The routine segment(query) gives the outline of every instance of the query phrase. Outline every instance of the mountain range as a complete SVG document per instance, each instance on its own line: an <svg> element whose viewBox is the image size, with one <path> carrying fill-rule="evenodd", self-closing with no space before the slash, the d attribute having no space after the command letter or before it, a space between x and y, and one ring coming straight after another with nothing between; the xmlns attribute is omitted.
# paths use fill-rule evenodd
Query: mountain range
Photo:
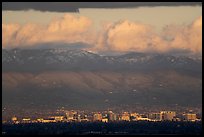
<svg viewBox="0 0 204 137"><path fill-rule="evenodd" d="M187 70L193 72L202 72L202 58L193 58L185 56L176 56L161 54L153 54L132 52L124 55L112 56L99 55L95 53L90 52L83 50L71 50L65 48L61 49L30 49L24 50L18 49L8 50L2 49L2 65L3 71L29 71L34 72L38 71L55 70L64 71L71 70L92 70L90 71L97 70L113 70L111 71L120 70L130 70L134 71L143 70L154 70L168 69Z"/></svg>
<svg viewBox="0 0 204 137"><path fill-rule="evenodd" d="M202 58L197 58L186 56L177 56L164 54L148 53L141 53L133 52L122 55L112 56L103 55L83 50L78 50L62 48L60 49L2 49L2 91L3 107L19 107L36 108L40 107L47 108L55 108L61 106L65 106L73 108L86 108L93 107L97 108L101 107L104 108L112 106L128 105L133 107L139 105L167 105L176 104L182 106L196 106L202 104Z"/></svg>

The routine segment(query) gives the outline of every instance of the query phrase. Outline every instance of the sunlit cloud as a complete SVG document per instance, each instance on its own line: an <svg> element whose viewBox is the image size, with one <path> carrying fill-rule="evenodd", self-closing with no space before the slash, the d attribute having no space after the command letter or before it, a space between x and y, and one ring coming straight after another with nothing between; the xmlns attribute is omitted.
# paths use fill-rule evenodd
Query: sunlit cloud
<svg viewBox="0 0 204 137"><path fill-rule="evenodd" d="M187 26L177 26L173 25L169 26L163 30L163 36L167 38L168 36L171 40L169 42L169 47L172 48L178 49L189 50L193 52L200 53L202 52L202 16L201 16L194 21L194 22Z"/></svg>
<svg viewBox="0 0 204 137"><path fill-rule="evenodd" d="M121 20L117 22L109 22L102 25L100 30L97 30L92 27L93 21L87 17L83 16L78 16L69 14L65 14L63 17L52 20L48 25L44 25L34 24L28 23L24 25L14 24L2 24L2 47L4 48L27 47L35 45L39 45L43 43L75 43L79 42L88 44L92 46L88 50L99 51L111 51L126 52L130 51L143 52L155 52L164 53L168 52L172 50L182 50L189 51L195 53L202 53L202 16L193 21L190 25L176 25L172 24L164 28L160 34L154 30L154 26L147 24L125 20Z"/></svg>
<svg viewBox="0 0 204 137"><path fill-rule="evenodd" d="M198 17L194 22L189 25L182 25L184 26L176 25L170 25L167 27L165 27L161 33L156 33L153 26L150 25L137 22L133 22L126 20L117 22L117 23L108 24L106 28L105 29L105 33L103 33L103 38L100 39L100 43L106 44L106 48L104 48L100 44L101 49L105 50L122 51L126 51L149 52L156 52L163 53L168 52L174 50L180 50L189 51L195 53L201 53L202 51L202 16Z"/></svg>
<svg viewBox="0 0 204 137"><path fill-rule="evenodd" d="M140 23L135 22L131 22L126 20L124 21L120 21L116 23L109 27L109 28L107 31L107 43L109 47L111 50L120 51L131 51L146 52L154 50L163 50L162 47L164 44L160 38L154 31L152 26ZM161 49L158 49L158 47L161 47Z"/></svg>
<svg viewBox="0 0 204 137"><path fill-rule="evenodd" d="M16 47L26 47L42 43L55 42L65 42L69 43L80 42L90 42L89 37L92 38L90 32L91 30L89 29L92 23L93 22L89 19L85 17L81 16L77 16L66 14L61 18L58 18L52 21L46 26L44 26L36 24L28 24L21 26L17 24L2 24L2 31L3 39L2 43L3 47L9 47L7 48Z"/></svg>

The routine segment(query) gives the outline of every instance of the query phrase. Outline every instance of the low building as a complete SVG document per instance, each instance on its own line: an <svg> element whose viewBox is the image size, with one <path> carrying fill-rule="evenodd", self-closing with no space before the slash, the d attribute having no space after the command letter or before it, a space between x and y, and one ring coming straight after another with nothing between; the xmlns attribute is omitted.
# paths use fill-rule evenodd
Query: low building
<svg viewBox="0 0 204 137"><path fill-rule="evenodd" d="M162 114L160 113L150 113L149 115L148 113L148 118L152 120L153 121L161 121L162 119Z"/></svg>
<svg viewBox="0 0 204 137"><path fill-rule="evenodd" d="M42 123L43 122L43 118L39 118L38 117L37 122L41 122Z"/></svg>
<svg viewBox="0 0 204 137"><path fill-rule="evenodd" d="M31 123L31 119L29 118L23 118L22 121L22 123Z"/></svg>
<svg viewBox="0 0 204 137"><path fill-rule="evenodd" d="M106 122L108 122L108 118L102 118L102 122L108 123Z"/></svg>
<svg viewBox="0 0 204 137"><path fill-rule="evenodd" d="M56 122L55 118L51 117L50 118L44 119L43 119L42 123L52 123Z"/></svg>
<svg viewBox="0 0 204 137"><path fill-rule="evenodd" d="M152 120L146 117L140 117L139 116L138 121L152 121Z"/></svg>
<svg viewBox="0 0 204 137"><path fill-rule="evenodd" d="M151 118L150 120L146 114L142 114L138 116L137 119L139 121L151 121Z"/></svg>
<svg viewBox="0 0 204 137"><path fill-rule="evenodd" d="M54 118L56 122L62 122L64 120L64 116L56 116L52 117Z"/></svg>
<svg viewBox="0 0 204 137"><path fill-rule="evenodd" d="M130 116L130 120L133 121L137 121L140 116L138 113L131 113Z"/></svg>
<svg viewBox="0 0 204 137"><path fill-rule="evenodd" d="M80 117L80 121L83 122L89 121L88 116L89 115L83 114L79 115ZM78 119L78 121L79 121L79 120Z"/></svg>
<svg viewBox="0 0 204 137"><path fill-rule="evenodd" d="M196 114L190 113L186 113L188 114L183 114L183 120L186 121L196 121L197 117L196 118Z"/></svg>
<svg viewBox="0 0 204 137"><path fill-rule="evenodd" d="M173 118L173 121L181 121L181 119L177 117Z"/></svg>

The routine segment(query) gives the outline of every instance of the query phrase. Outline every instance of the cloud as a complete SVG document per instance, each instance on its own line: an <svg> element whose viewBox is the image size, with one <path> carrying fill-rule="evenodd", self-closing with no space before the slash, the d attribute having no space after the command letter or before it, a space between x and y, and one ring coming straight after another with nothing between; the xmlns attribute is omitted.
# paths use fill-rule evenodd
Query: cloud
<svg viewBox="0 0 204 137"><path fill-rule="evenodd" d="M100 40L98 47L99 50L109 50L123 52L131 51L144 52L158 52L162 53L174 51L178 50L179 51L190 51L194 53L202 53L202 16L197 19L191 24L186 26L186 25L181 26L177 25L171 25L163 29L163 33L159 34L155 32L153 26L137 22L133 22L126 20L121 21L114 23L106 25L108 26L103 30L105 30L99 40ZM107 46L102 46L102 45L106 45Z"/></svg>
<svg viewBox="0 0 204 137"><path fill-rule="evenodd" d="M202 2L3 2L2 5L2 10L31 10L29 9L42 11L59 12L79 12L79 8L127 8L142 7L146 6L150 7L157 6L197 6L197 5L201 6L202 4Z"/></svg>
<svg viewBox="0 0 204 137"><path fill-rule="evenodd" d="M88 17L66 14L63 17L52 20L49 24L45 26L37 24L29 24L24 25L12 24L2 24L2 44L3 48L27 47L42 46L49 47L50 44L53 48L53 43L60 46L65 45L70 46L70 42L72 46L77 45L73 43L83 43L84 47L79 47L81 48L98 52L107 52L111 51L116 52L126 52L130 51L143 52L149 52L170 53L174 51L178 51L180 52L185 51L195 53L202 53L202 16L196 19L189 25L169 25L163 29L161 33L157 33L154 29L154 27L150 25L138 22L134 22L127 20L123 20L116 22L109 22L102 25L100 30L96 30L92 27L91 27L93 23L91 19L87 18Z"/></svg>
<svg viewBox="0 0 204 137"><path fill-rule="evenodd" d="M87 18L82 16L78 17L72 16L74 15L65 14L63 18L57 19L56 20L51 22L48 27L48 31L52 33L53 32L57 32L61 31L59 32L72 33L81 33L87 30L87 27L91 25L91 20L90 20Z"/></svg>
<svg viewBox="0 0 204 137"><path fill-rule="evenodd" d="M172 25L165 28L164 28L163 32L164 38L166 38L168 37L172 39L169 42L169 47L172 48L178 49L189 50L193 52L202 53L202 16L198 17L193 23L187 26L178 26Z"/></svg>
<svg viewBox="0 0 204 137"><path fill-rule="evenodd" d="M68 2L2 2L2 10L9 10L13 11L24 10L36 10L44 12L44 11L55 12L79 12L78 8L74 6L72 6L72 4Z"/></svg>
<svg viewBox="0 0 204 137"><path fill-rule="evenodd" d="M20 27L20 25L16 24L2 24L2 46L4 47L10 44L15 42L15 36Z"/></svg>
<svg viewBox="0 0 204 137"><path fill-rule="evenodd" d="M100 37L98 37L98 41L100 41L96 44L97 46L96 50L105 50L110 51L108 50L119 52L135 51L140 52L164 52L168 50L166 46L167 44L154 30L153 26L137 22L132 22L127 20L123 20L115 23L110 23L105 25Z"/></svg>
<svg viewBox="0 0 204 137"><path fill-rule="evenodd" d="M66 14L62 17L56 19L52 21L46 26L41 25L37 24L28 24L21 26L17 24L2 24L2 36L3 40L2 43L3 47L7 47L9 48L22 46L21 47L36 45L39 43L49 43L53 42L68 43L82 42L87 43L92 42L91 38L92 40L91 34L93 34L94 33L90 33L91 29L89 29L92 23L92 22L89 18L81 16L77 16Z"/></svg>
<svg viewBox="0 0 204 137"><path fill-rule="evenodd" d="M157 45L161 43L161 39L155 34L152 27L148 25L140 23L135 22L131 22L126 20L125 21L121 21L115 24L114 24L108 29L107 34L107 43L109 46L111 50L120 51L133 51L144 52L153 50L159 46L161 47L163 45Z"/></svg>

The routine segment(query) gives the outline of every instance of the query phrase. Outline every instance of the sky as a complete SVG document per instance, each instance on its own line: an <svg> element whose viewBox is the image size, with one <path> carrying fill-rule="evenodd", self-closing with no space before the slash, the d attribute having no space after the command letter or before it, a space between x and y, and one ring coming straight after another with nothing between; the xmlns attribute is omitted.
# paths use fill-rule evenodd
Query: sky
<svg viewBox="0 0 204 137"><path fill-rule="evenodd" d="M27 48L40 47L44 45L56 45L75 46L73 43L82 43L82 49L98 52L126 52L130 51L141 52L153 52L166 53L174 51L181 51L199 54L202 54L202 6L198 3L156 3L128 2L124 3L120 2L116 3L96 3L98 2L88 3L83 2L75 3L66 2L64 3L43 3L39 5L39 3L3 3L2 6L2 48Z"/></svg>

